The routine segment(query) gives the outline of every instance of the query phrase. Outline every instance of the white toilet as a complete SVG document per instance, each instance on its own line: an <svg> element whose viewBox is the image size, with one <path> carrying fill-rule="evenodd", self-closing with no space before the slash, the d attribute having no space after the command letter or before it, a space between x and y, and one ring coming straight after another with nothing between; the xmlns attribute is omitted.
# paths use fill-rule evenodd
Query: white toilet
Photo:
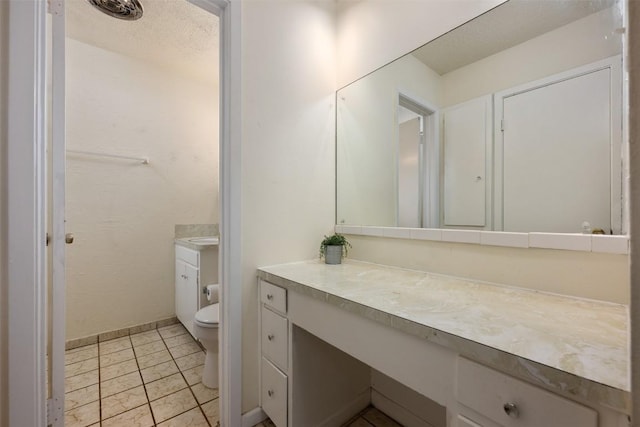
<svg viewBox="0 0 640 427"><path fill-rule="evenodd" d="M196 313L194 321L194 335L200 340L206 351L205 362L202 377L202 382L206 387L213 388L218 388L219 382L218 366L219 318L219 305L217 295L209 295L213 292L207 292L207 298L214 303L201 309Z"/></svg>

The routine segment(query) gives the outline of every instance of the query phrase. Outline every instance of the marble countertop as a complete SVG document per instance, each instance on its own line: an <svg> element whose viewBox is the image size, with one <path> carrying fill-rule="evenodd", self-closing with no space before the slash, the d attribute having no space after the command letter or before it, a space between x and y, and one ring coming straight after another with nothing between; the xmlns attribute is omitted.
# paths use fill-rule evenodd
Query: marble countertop
<svg viewBox="0 0 640 427"><path fill-rule="evenodd" d="M328 265L316 260L259 268L258 275L263 279L294 291L303 293L385 324L450 348L467 357L559 392L595 401L628 413L630 409L630 382L628 336L628 306L563 296L524 289L490 284L441 275L349 260L340 265Z"/></svg>
<svg viewBox="0 0 640 427"><path fill-rule="evenodd" d="M181 246L198 251L217 246L219 245L219 238L216 236L206 236L202 237L186 237L173 239L175 243Z"/></svg>

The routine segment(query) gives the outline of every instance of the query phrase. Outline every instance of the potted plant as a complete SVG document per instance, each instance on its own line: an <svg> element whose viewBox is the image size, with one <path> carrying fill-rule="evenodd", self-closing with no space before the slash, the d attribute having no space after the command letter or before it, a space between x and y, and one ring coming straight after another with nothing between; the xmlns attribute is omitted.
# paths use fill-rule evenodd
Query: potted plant
<svg viewBox="0 0 640 427"><path fill-rule="evenodd" d="M342 260L342 257L347 255L348 249L351 245L344 236L336 233L331 236L326 236L321 243L319 251L320 258L324 258L326 264L340 264Z"/></svg>

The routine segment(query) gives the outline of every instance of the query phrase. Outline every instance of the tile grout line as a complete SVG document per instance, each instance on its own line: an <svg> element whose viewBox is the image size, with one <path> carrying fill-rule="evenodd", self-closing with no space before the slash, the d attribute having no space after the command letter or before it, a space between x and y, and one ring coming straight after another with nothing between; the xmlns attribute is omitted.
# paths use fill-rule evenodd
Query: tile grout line
<svg viewBox="0 0 640 427"><path fill-rule="evenodd" d="M138 361L138 357L136 353L135 347L132 342L130 336L129 337L134 355L134 359L136 363L138 370L138 374L142 383L143 388L147 402L146 403L148 406L152 418L153 426L157 425L153 411L151 405L151 401L150 401L145 381L144 381ZM156 333L159 335L156 328ZM155 353L150 353L153 354Z"/></svg>
<svg viewBox="0 0 640 427"><path fill-rule="evenodd" d="M175 363L178 368L178 370L195 400L198 408L199 408L202 415L203 415L206 422L210 427L214 427L209 420L202 407L197 397L193 391L191 386L184 375L183 371L178 365L171 351L168 351L171 357L173 362ZM160 334L163 342L166 346L165 338ZM198 343L191 335L191 337L196 344ZM220 397L212 399L212 402ZM187 330L185 334L190 334ZM192 410L193 408L188 410ZM168 345L167 348L168 350ZM194 354L196 353L191 353ZM204 402L207 403L209 402Z"/></svg>
<svg viewBox="0 0 640 427"><path fill-rule="evenodd" d="M99 421L100 426L102 426L102 395L101 372L101 365L100 360L101 358L100 343L97 343L98 359L98 403L99 409L98 413L99 417L98 423Z"/></svg>

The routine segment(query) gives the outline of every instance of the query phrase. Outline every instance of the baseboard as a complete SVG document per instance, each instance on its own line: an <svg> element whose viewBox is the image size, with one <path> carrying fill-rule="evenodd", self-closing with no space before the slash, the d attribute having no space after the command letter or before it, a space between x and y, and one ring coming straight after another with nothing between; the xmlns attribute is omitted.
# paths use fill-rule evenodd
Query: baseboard
<svg viewBox="0 0 640 427"><path fill-rule="evenodd" d="M375 390L372 390L371 401L372 401L372 405L392 418L404 426L409 427L434 427L434 426L418 417L405 408L381 394Z"/></svg>
<svg viewBox="0 0 640 427"><path fill-rule="evenodd" d="M319 425L323 427L339 427L369 406L371 402L370 388L366 392L361 394L336 413L332 415Z"/></svg>
<svg viewBox="0 0 640 427"><path fill-rule="evenodd" d="M243 414L242 415L242 427L252 427L261 422L267 419L267 415L264 412L261 407L257 407Z"/></svg>
<svg viewBox="0 0 640 427"><path fill-rule="evenodd" d="M75 339L67 340L65 344L65 350L69 350L80 347L119 338L168 326L178 323L178 318L174 316L167 318L161 319L157 321L146 323L92 335L85 337Z"/></svg>

